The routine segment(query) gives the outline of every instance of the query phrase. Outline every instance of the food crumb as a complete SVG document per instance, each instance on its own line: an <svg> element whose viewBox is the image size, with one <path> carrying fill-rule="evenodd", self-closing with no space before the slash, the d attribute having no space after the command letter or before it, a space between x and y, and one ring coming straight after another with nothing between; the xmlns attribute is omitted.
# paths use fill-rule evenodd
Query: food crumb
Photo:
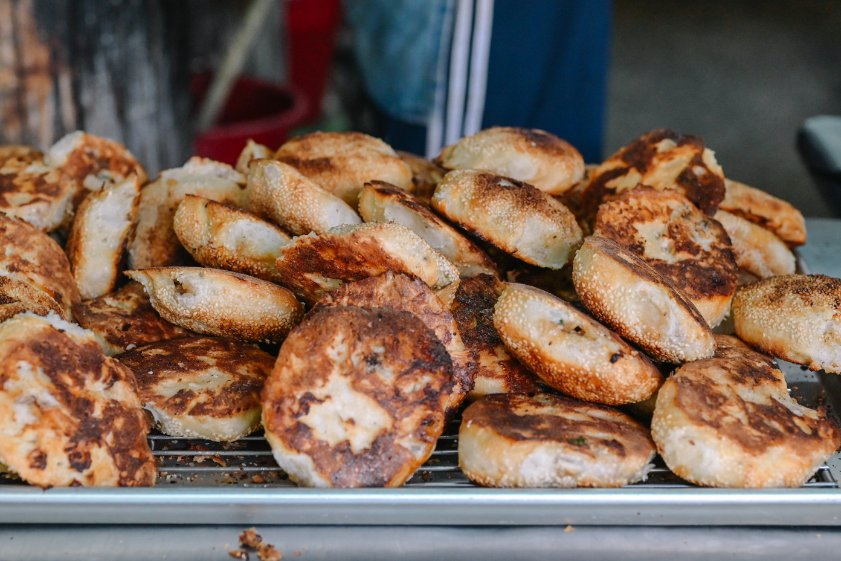
<svg viewBox="0 0 841 561"><path fill-rule="evenodd" d="M564 533L571 533L575 531L574 527L572 525L568 525L563 529Z"/></svg>
<svg viewBox="0 0 841 561"><path fill-rule="evenodd" d="M256 484L261 484L266 483L266 480L264 476L260 474L255 474L251 476L251 481Z"/></svg>
<svg viewBox="0 0 841 561"><path fill-rule="evenodd" d="M242 549L238 549L234 550L228 550L228 554L231 558L238 559L242 561L248 561L249 557L248 552Z"/></svg>
<svg viewBox="0 0 841 561"><path fill-rule="evenodd" d="M240 534L239 539L241 545L245 548L256 550L258 558L262 561L281 561L282 555L273 545L263 541L262 537L256 532L256 528L252 527L247 529Z"/></svg>

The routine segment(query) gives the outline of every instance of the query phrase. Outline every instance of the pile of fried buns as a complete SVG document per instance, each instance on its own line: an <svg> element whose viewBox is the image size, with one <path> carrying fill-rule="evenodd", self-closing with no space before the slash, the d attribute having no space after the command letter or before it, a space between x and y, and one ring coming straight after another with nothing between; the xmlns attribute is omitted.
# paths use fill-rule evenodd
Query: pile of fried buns
<svg viewBox="0 0 841 561"><path fill-rule="evenodd" d="M71 133L44 152L24 146L0 146L0 464L37 487L154 485L157 467L146 438L152 428L171 436L231 442L262 429L278 464L299 485L323 487L402 486L430 456L447 422L461 418L458 449L460 469L478 485L502 487L614 487L645 480L656 453L681 478L699 485L725 487L799 487L841 446L841 431L826 410L808 408L791 397L775 357L831 373L841 373L841 280L795 273L793 248L806 242L805 219L792 205L727 177L702 139L660 129L641 135L599 165L586 165L576 148L545 131L496 126L457 141L433 160L395 151L381 140L355 132L316 132L290 140L276 150L250 141L235 166L197 157L154 178L117 142L82 132Z"/></svg>

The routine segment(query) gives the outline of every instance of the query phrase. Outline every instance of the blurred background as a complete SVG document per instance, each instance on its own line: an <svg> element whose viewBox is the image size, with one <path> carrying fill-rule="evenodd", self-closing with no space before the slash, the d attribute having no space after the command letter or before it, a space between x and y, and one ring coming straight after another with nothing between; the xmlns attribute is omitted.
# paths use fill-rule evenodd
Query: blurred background
<svg viewBox="0 0 841 561"><path fill-rule="evenodd" d="M360 22L384 4L375 0L253 0L249 2L229 0L0 0L0 142L46 146L76 128L123 141L152 172L179 165L194 152L226 160L251 136L275 149L288 136L315 129L354 129L383 135L382 105L370 90L371 82L394 86L412 78L416 42L407 41L406 65L391 83L364 73L373 51L360 49ZM603 86L577 84L581 97L553 97L553 86L537 92L544 106L587 103L597 114L586 125L597 140L583 150L591 160L605 157L638 135L658 126L700 136L714 150L727 175L792 201L808 216L837 216L840 212L814 184L794 144L799 126L812 115L841 115L841 2L822 0L711 0L703 3L615 0L569 35L572 45L603 43L605 56L585 64L604 75ZM486 95L512 93L521 79L508 79L491 52ZM491 42L501 38L505 29L530 29L528 2L517 11L509 11L503 24L494 19ZM542 127L569 139L583 127L577 123L569 134L553 122ZM569 63L549 56L535 72ZM412 149L400 134L386 137L398 149ZM534 62L528 52L513 62L527 71ZM402 1L404 9L418 9L421 1ZM544 54L541 42L529 46L536 56ZM477 19L484 4L474 3ZM503 13L504 3L496 3L497 14ZM556 35L565 35L567 28L557 27ZM589 45L582 56L595 56Z"/></svg>

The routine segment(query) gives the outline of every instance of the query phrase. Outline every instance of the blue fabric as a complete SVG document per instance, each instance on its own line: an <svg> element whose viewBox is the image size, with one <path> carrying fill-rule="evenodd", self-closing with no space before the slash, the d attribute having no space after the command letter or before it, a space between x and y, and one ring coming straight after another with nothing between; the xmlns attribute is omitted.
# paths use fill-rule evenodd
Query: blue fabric
<svg viewBox="0 0 841 561"><path fill-rule="evenodd" d="M483 126L505 125L544 129L565 139L578 148L588 163L602 160L611 23L611 2L607 0L495 0L492 38Z"/></svg>
<svg viewBox="0 0 841 561"><path fill-rule="evenodd" d="M433 108L436 79L437 64L445 22L454 5L453 0L344 0L345 15L352 34L358 62L368 94L381 110L391 117L413 124L425 125Z"/></svg>

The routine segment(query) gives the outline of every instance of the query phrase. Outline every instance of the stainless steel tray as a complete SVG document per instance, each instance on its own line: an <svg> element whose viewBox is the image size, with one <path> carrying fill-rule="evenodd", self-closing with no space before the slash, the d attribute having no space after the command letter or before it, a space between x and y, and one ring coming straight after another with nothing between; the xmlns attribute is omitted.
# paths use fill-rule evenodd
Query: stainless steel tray
<svg viewBox="0 0 841 561"><path fill-rule="evenodd" d="M156 435L149 438L160 467L157 486L143 489L113 489L59 488L43 491L8 477L0 478L0 523L161 524L431 525L772 525L841 526L841 457L835 456L802 489L730 490L696 488L680 480L659 463L646 482L619 489L488 489L472 486L457 468L457 423L452 423L440 441L434 454L405 487L397 489L321 490L295 488L277 467L263 436L252 436L228 445ZM808 405L822 402L840 412L841 383L838 378L805 372L795 365L782 363L794 396Z"/></svg>

